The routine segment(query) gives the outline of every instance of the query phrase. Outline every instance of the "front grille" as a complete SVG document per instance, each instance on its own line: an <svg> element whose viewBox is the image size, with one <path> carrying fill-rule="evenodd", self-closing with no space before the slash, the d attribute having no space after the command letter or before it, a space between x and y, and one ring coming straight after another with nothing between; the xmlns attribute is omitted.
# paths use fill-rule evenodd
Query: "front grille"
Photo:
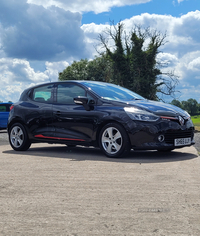
<svg viewBox="0 0 200 236"><path fill-rule="evenodd" d="M193 129L190 130L178 131L179 132L175 131L177 132L171 131L167 131L169 132L165 133L165 142L168 144L174 144L174 139L185 138L189 138L190 136L192 140L194 132Z"/></svg>

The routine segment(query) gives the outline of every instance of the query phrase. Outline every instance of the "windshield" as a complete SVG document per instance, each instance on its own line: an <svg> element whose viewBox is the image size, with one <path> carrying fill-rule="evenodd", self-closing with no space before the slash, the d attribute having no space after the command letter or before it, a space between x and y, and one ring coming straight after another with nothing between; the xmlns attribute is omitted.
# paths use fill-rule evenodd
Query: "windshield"
<svg viewBox="0 0 200 236"><path fill-rule="evenodd" d="M144 99L143 97L127 89L120 86L108 83L98 82L86 82L86 81L82 83L102 98L105 99L109 100L122 101L139 100Z"/></svg>

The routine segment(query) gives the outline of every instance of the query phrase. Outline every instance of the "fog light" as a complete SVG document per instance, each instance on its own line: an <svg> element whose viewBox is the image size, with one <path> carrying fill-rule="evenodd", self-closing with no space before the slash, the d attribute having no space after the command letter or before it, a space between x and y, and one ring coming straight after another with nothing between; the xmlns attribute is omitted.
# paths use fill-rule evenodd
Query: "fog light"
<svg viewBox="0 0 200 236"><path fill-rule="evenodd" d="M158 137L158 141L161 142L163 142L165 139L164 135L159 135Z"/></svg>

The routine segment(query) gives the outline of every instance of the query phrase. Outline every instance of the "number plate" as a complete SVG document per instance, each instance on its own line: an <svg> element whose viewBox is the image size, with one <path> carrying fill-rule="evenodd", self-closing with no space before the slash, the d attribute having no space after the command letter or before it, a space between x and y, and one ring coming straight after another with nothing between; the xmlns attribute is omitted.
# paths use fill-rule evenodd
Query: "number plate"
<svg viewBox="0 0 200 236"><path fill-rule="evenodd" d="M191 138L178 138L180 139L176 139L175 138L174 143L175 146L179 146L190 145L191 143Z"/></svg>

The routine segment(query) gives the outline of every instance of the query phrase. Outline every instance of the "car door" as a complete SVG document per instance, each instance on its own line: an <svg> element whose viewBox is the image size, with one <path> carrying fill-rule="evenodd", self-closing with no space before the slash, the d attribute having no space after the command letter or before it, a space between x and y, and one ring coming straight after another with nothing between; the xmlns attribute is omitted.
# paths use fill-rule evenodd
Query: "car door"
<svg viewBox="0 0 200 236"><path fill-rule="evenodd" d="M53 105L53 117L55 129L55 138L62 140L69 143L83 143L81 142L87 143L91 142L94 132L94 128L97 122L97 119L95 110L86 111L82 105L78 105L74 103L74 97L81 96L87 96L89 100L92 100L95 104L94 98L87 93L85 89L76 84L67 82L69 83L63 83L57 84L56 93L56 97L55 102Z"/></svg>
<svg viewBox="0 0 200 236"><path fill-rule="evenodd" d="M48 139L52 136L54 135L55 130L53 125L52 124L53 119L52 114L53 92L54 88L54 84L47 84L49 85L45 85L39 86L33 89L30 94L31 102L27 105L27 109L24 109L25 116L26 122L34 138L39 138Z"/></svg>

